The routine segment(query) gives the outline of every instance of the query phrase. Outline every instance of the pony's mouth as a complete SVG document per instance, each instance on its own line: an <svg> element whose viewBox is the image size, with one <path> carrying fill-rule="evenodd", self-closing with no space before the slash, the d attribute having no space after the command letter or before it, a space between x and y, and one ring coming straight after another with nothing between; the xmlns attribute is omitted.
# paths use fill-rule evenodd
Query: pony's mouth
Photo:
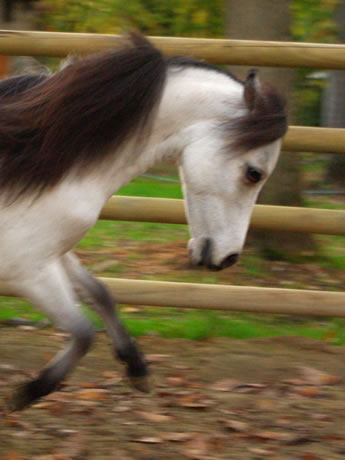
<svg viewBox="0 0 345 460"><path fill-rule="evenodd" d="M213 243L211 238L205 238L201 251L201 255L200 259L197 264L199 266L203 266L207 267L210 271L219 271L229 267L233 265L238 261L239 257L239 253L234 253L229 255L225 257L219 265L212 263L212 251Z"/></svg>

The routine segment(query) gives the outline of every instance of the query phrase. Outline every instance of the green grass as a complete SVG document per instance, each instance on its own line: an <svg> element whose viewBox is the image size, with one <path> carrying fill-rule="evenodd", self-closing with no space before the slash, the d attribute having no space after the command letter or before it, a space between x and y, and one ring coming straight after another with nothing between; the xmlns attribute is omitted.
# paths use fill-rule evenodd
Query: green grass
<svg viewBox="0 0 345 460"><path fill-rule="evenodd" d="M182 194L181 187L179 183L161 181L146 177L138 177L128 184L124 186L118 190L117 195L133 196L150 197L171 198L175 198L177 199L182 198ZM177 179L176 176L172 177L171 176L168 178Z"/></svg>
<svg viewBox="0 0 345 460"><path fill-rule="evenodd" d="M144 309L138 313L122 313L121 315L126 325L133 336L158 335L165 338L184 338L194 340L204 340L216 337L225 337L239 339L248 339L261 337L288 336L295 336L306 337L319 340L328 340L331 344L345 345L345 320L309 319L301 318L299 322L292 318L282 315L260 316L252 314L227 314L211 311L177 311L171 308L171 315L160 309L156 309L156 313L151 307L146 313ZM99 319L95 317L93 313L89 314L97 327L101 326Z"/></svg>
<svg viewBox="0 0 345 460"><path fill-rule="evenodd" d="M255 255L245 255L247 256L241 258L239 264L245 267L246 271L247 274L253 276L263 276L267 275L267 272L264 266L263 259Z"/></svg>
<svg viewBox="0 0 345 460"><path fill-rule="evenodd" d="M79 244L78 248L89 250L103 248L119 248L124 241L136 241L162 242L167 242L179 239L188 239L188 230L186 226L175 224L166 224L138 222L104 221L98 221Z"/></svg>
<svg viewBox="0 0 345 460"><path fill-rule="evenodd" d="M314 319L298 318L281 315L266 315L262 316L248 313L240 313L226 314L221 312L192 310L182 311L175 309L153 308L139 310L138 314L122 312L120 314L130 333L133 337L152 335L158 335L165 338L184 338L192 340L204 340L216 337L225 337L239 339L248 339L261 337L288 336L295 336L306 337L319 340L324 340L335 345L345 345L345 319L328 319L320 318ZM0 322L5 323L7 319L22 318L37 322L46 319L44 315L38 312L25 302L17 299L3 298L0 314ZM96 313L85 308L85 312L96 328L104 328L103 324Z"/></svg>

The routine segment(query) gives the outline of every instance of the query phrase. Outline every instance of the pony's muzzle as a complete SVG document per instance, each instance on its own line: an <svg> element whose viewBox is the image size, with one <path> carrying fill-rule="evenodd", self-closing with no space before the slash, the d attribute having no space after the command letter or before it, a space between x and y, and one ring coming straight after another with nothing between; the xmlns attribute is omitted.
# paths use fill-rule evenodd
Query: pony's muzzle
<svg viewBox="0 0 345 460"><path fill-rule="evenodd" d="M222 260L220 264L215 264L212 262L213 252L213 243L211 238L205 238L201 251L201 255L200 259L198 263L199 266L204 266L211 270L215 271L219 271L229 267L233 265L238 261L239 257L239 253L233 253L227 256Z"/></svg>
<svg viewBox="0 0 345 460"><path fill-rule="evenodd" d="M220 266L221 268L219 269L224 269L233 265L236 264L239 258L239 254L238 253L234 253L224 258Z"/></svg>

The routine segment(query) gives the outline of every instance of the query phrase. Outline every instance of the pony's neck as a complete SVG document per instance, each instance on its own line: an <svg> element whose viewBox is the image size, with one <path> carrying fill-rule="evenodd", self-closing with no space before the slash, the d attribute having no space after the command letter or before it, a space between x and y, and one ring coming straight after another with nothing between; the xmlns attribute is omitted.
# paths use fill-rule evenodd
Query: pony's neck
<svg viewBox="0 0 345 460"><path fill-rule="evenodd" d="M243 87L240 83L223 74L204 69L192 68L171 68L168 73L166 85L162 95L162 99L149 141L141 151L137 151L137 145L134 141L127 144L121 152L117 152L112 160L112 165L107 164L105 173L107 180L103 175L103 183L106 189L107 198L124 185L137 176L141 174L158 161L171 160L177 161L184 150L193 140L193 136L202 134L204 128L207 133L211 123L216 123L229 118L229 114L237 117L243 109L240 103L242 95Z"/></svg>

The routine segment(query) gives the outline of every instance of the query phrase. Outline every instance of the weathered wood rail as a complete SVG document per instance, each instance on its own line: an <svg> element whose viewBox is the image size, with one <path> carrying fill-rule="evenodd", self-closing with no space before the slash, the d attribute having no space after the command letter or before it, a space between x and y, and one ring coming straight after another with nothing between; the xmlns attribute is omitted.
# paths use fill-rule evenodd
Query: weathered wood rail
<svg viewBox="0 0 345 460"><path fill-rule="evenodd" d="M261 229L309 233L315 233L345 235L345 212L340 210L329 210L298 207L255 205L251 220L251 226L257 229ZM175 199L152 198L138 197L114 196L107 203L101 212L100 219L109 220L118 220L185 224L186 222L183 200Z"/></svg>
<svg viewBox="0 0 345 460"><path fill-rule="evenodd" d="M119 303L132 305L178 307L183 308L264 313L323 316L330 317L345 317L345 293L339 292L325 292L321 291L255 287L173 282L149 281L109 278L99 278L111 289ZM0 295L16 295L12 290L0 283Z"/></svg>
<svg viewBox="0 0 345 460"><path fill-rule="evenodd" d="M180 38L172 37L149 37L156 46L167 56L176 55L192 55L196 58L206 60L212 63L221 64L287 67L322 68L333 69L345 69L345 45L308 43L219 39ZM87 54L119 46L121 42L121 36L102 34L74 33L28 31L21 31L1 30L0 35L0 54L63 57L70 53Z"/></svg>

